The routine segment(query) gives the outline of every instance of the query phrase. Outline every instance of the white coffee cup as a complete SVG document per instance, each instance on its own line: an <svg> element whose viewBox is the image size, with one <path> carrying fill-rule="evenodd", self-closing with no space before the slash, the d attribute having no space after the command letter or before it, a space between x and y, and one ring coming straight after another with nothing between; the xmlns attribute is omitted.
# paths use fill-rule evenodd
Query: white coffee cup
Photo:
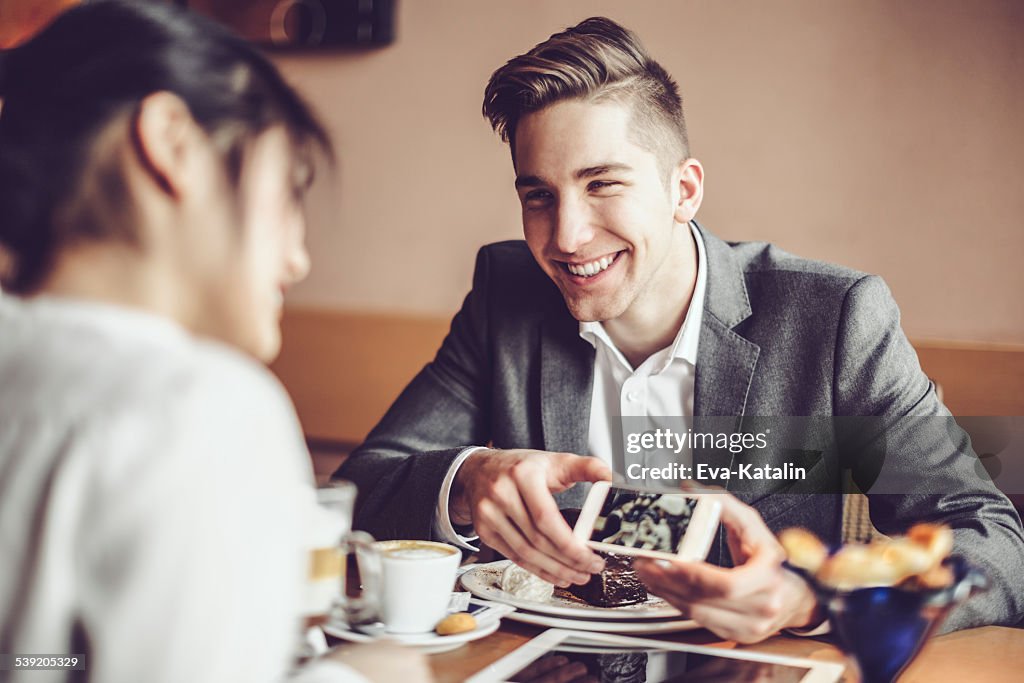
<svg viewBox="0 0 1024 683"><path fill-rule="evenodd" d="M446 614L461 557L460 551L453 546L437 542L413 540L376 541L373 546L380 558L383 574L380 595L379 616L388 632L399 634L422 633L431 631Z"/></svg>

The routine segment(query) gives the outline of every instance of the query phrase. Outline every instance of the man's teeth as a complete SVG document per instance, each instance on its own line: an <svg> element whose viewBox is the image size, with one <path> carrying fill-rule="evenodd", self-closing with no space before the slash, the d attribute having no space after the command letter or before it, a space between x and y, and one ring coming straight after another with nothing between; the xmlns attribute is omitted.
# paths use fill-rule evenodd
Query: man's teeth
<svg viewBox="0 0 1024 683"><path fill-rule="evenodd" d="M614 261L615 254L584 264L566 264L570 273L578 276L589 277L597 274L607 269Z"/></svg>

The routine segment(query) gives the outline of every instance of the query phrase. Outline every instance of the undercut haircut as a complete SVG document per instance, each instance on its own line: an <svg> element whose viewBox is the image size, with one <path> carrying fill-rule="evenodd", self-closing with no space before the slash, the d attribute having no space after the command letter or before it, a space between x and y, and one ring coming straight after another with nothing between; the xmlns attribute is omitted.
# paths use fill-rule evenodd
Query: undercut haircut
<svg viewBox="0 0 1024 683"><path fill-rule="evenodd" d="M657 156L664 173L690 156L681 96L677 85L664 68L650 57L635 34L612 20L602 17L593 17L552 36L526 53L513 58L493 73L486 87L482 110L494 130L510 147L514 162L516 129L522 117L561 101L574 100L596 103L611 101L629 106L631 111L631 136L634 142Z"/></svg>

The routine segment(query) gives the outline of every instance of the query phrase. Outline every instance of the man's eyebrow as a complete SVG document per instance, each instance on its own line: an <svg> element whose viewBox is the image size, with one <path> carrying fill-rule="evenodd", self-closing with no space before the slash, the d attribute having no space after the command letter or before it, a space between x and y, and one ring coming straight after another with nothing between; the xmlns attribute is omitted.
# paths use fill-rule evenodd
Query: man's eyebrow
<svg viewBox="0 0 1024 683"><path fill-rule="evenodd" d="M583 179L593 177L614 171L632 171L633 167L623 163L608 162L577 170L575 173L576 179Z"/></svg>
<svg viewBox="0 0 1024 683"><path fill-rule="evenodd" d="M517 176L515 180L515 188L534 187L543 186L548 184L543 179L538 176L532 175L526 176Z"/></svg>
<svg viewBox="0 0 1024 683"><path fill-rule="evenodd" d="M609 162L595 165L577 170L574 174L577 179L584 179L602 175L609 172L618 171L630 172L634 170L632 166L623 163ZM515 188L535 187L544 186L548 184L545 180L538 176L534 175L528 175L524 176L517 176L515 183Z"/></svg>

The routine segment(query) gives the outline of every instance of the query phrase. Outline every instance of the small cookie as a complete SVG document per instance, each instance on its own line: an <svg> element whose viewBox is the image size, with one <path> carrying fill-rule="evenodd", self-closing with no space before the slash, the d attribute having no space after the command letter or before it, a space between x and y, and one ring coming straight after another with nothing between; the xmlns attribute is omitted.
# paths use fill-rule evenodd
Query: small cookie
<svg viewBox="0 0 1024 683"><path fill-rule="evenodd" d="M478 626L475 619L471 614L464 612L449 615L440 621L435 628L436 634L444 636L468 632L473 630Z"/></svg>

